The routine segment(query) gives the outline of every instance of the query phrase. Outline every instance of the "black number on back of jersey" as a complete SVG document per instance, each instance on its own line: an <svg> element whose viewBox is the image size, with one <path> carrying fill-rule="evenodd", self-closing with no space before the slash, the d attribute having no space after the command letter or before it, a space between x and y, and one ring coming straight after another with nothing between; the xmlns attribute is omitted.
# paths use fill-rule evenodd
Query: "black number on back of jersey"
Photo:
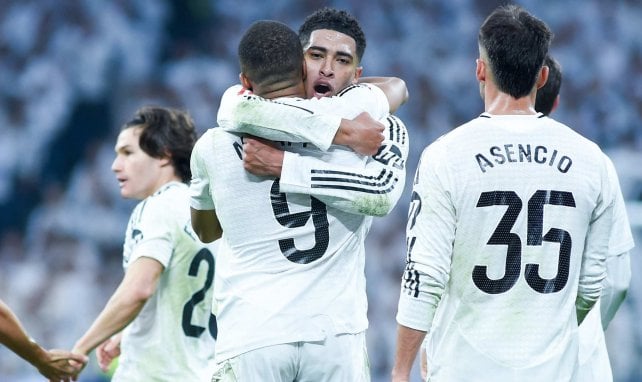
<svg viewBox="0 0 642 382"><path fill-rule="evenodd" d="M271 204L275 218L283 226L289 228L295 228L305 226L311 218L315 231L315 244L312 248L301 250L295 247L294 238L280 239L279 244L280 250L287 259L292 262L302 264L307 264L317 260L323 256L328 248L329 240L329 231L326 205L314 197L310 196L310 210L295 213L291 213L287 201L286 194L279 192L279 179L277 178L274 182L271 188Z"/></svg>
<svg viewBox="0 0 642 382"><path fill-rule="evenodd" d="M572 240L570 235L567 231L557 228L552 228L543 236L544 205L575 207L575 200L571 192L548 190L539 190L528 200L527 219L527 237L526 246L541 246L543 241L559 243L558 262L558 267L556 276L550 279L542 278L539 274L539 264L530 263L525 265L525 277L528 284L532 289L540 293L553 293L562 290L568 281ZM476 265L473 270L472 278L476 286L481 290L490 294L504 293L514 286L518 279L521 269L521 259L522 243L519 235L511 231L522 209L522 201L514 191L494 191L481 193L476 207L486 207L500 205L509 206L486 244L491 245L507 245L507 250L504 276L499 279L490 279L487 274L487 265Z"/></svg>
<svg viewBox="0 0 642 382"><path fill-rule="evenodd" d="M208 249L203 248L195 255L190 265L188 275L194 277L198 276L201 263L205 261L206 267L206 278L203 287L192 295L189 301L185 303L182 316L182 328L185 335L191 337L200 337L207 328L192 324L192 318L195 306L204 301L207 291L211 288L214 278L215 262L214 257ZM216 317L210 313L208 324L208 329L212 337L216 339L217 335L217 328Z"/></svg>

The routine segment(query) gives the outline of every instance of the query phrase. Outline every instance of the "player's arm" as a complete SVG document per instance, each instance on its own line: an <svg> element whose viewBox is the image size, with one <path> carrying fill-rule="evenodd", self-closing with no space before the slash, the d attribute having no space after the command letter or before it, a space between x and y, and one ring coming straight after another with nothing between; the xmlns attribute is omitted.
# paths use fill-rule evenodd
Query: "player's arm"
<svg viewBox="0 0 642 382"><path fill-rule="evenodd" d="M416 171L406 231L407 242L406 266L402 280L396 320L398 324L398 335L393 375L393 381L404 381L408 376L417 351L430 327L449 278L456 223L455 210L448 196L450 171L447 161L440 160L443 156L446 148L433 144L424 151Z"/></svg>
<svg viewBox="0 0 642 382"><path fill-rule="evenodd" d="M606 276L602 285L601 304L600 304L603 329L606 329L625 298L627 293L631 278L630 256L629 252L634 246L633 238L624 200L621 190L617 172L613 163L608 156L604 155L607 166L609 181L615 196L613 220L609 238L609 252L606 261Z"/></svg>
<svg viewBox="0 0 642 382"><path fill-rule="evenodd" d="M218 239L222 236L222 229L215 210L200 210L190 207L191 219L192 227L199 238L204 243L210 243Z"/></svg>
<svg viewBox="0 0 642 382"><path fill-rule="evenodd" d="M213 200L210 191L210 175L204 158L210 151L212 133L208 132L197 141L192 151L190 162L190 168L192 176L189 187L190 195L190 208L191 224L194 231L202 242L209 243L214 241L222 236L222 229L215 210Z"/></svg>
<svg viewBox="0 0 642 382"><path fill-rule="evenodd" d="M408 382L410 377L410 373L418 351L425 337L426 331L416 330L402 325L398 325L395 359L392 371L392 382Z"/></svg>
<svg viewBox="0 0 642 382"><path fill-rule="evenodd" d="M427 356L426 352L427 342L427 338L425 338L422 343L422 344L420 348L420 371L422 379L422 380L426 380L428 375L427 370Z"/></svg>
<svg viewBox="0 0 642 382"><path fill-rule="evenodd" d="M628 251L614 256L609 256L606 261L606 276L603 282L600 307L601 309L601 316L603 329L606 330L612 319L626 297L631 278L630 256Z"/></svg>
<svg viewBox="0 0 642 382"><path fill-rule="evenodd" d="M61 350L52 350L48 351L44 349L28 336L25 330L17 317L13 312L4 302L0 301L0 343L2 343L19 356L33 365L45 377L51 380L62 381L70 381L73 376L77 374L87 361L87 357L80 354L75 354ZM73 365L68 361L76 361L77 364Z"/></svg>
<svg viewBox="0 0 642 382"><path fill-rule="evenodd" d="M358 167L353 161L351 165L342 165L331 162L322 157L285 152L274 147L268 142L257 139L245 139L244 148L244 161L245 169L255 175L280 177L280 191L286 193L300 193L316 197L328 205L347 212L364 215L377 216L387 215L394 207L402 194L405 183L406 170L405 165L409 151L407 131L402 121L393 116L387 116L386 121L385 139L377 155L363 159ZM328 155L338 155L337 151Z"/></svg>
<svg viewBox="0 0 642 382"><path fill-rule="evenodd" d="M409 96L408 90L404 80L397 77L359 77L359 83L369 83L377 86L386 94L390 107L390 113L394 113L398 108L406 102Z"/></svg>
<svg viewBox="0 0 642 382"><path fill-rule="evenodd" d="M280 191L288 193L300 193L312 195L328 205L350 213L374 216L385 216L395 207L404 189L406 178L406 163L409 150L407 130L402 121L396 117L391 115L385 119L384 143L376 154L367 158L361 168L348 165L339 165L325 161L321 158L285 152L280 182Z"/></svg>
<svg viewBox="0 0 642 382"><path fill-rule="evenodd" d="M371 155L379 147L371 148L364 152L354 145L364 142L363 135L380 134L381 127L374 126L364 129L354 129L348 122L363 112L371 114L375 119L380 119L388 113L389 105L385 94L375 86L367 85L351 85L336 96L317 99L281 98L277 101L267 100L247 92L238 87L229 88L223 95L217 118L219 126L228 132L249 134L274 141L309 142L323 150L327 150L331 144L344 144L363 154Z"/></svg>
<svg viewBox="0 0 642 382"><path fill-rule="evenodd" d="M580 271L578 294L576 298L576 309L578 324L582 322L601 294L603 281L606 276L606 260L609 248L609 242L613 221L616 196L608 175L606 159L598 169L601 185L601 193L592 214L585 241L585 246Z"/></svg>
<svg viewBox="0 0 642 382"><path fill-rule="evenodd" d="M88 354L113 335L119 332L135 319L147 301L155 292L164 267L159 261L148 257L139 257L130 264L120 284L99 315L84 335L74 344L74 352L82 354Z"/></svg>

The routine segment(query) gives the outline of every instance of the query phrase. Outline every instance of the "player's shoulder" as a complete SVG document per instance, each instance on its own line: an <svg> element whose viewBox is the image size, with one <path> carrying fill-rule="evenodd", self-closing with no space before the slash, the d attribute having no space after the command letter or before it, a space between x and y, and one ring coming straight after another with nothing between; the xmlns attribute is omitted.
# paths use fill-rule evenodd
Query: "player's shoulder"
<svg viewBox="0 0 642 382"><path fill-rule="evenodd" d="M239 136L232 133L226 131L222 128L218 127L214 127L208 129L199 137L194 146L193 151L198 152L202 152L210 150L213 150L215 144L222 139L234 139Z"/></svg>
<svg viewBox="0 0 642 382"><path fill-rule="evenodd" d="M335 95L338 97L344 97L355 93L372 92L379 93L383 94L383 92L378 86L368 83L354 83L356 84L351 84L340 91Z"/></svg>
<svg viewBox="0 0 642 382"><path fill-rule="evenodd" d="M169 211L182 210L189 201L189 186L184 183L176 181L168 182L160 188L153 194L147 198L146 202L147 206L145 207L155 214L162 214Z"/></svg>

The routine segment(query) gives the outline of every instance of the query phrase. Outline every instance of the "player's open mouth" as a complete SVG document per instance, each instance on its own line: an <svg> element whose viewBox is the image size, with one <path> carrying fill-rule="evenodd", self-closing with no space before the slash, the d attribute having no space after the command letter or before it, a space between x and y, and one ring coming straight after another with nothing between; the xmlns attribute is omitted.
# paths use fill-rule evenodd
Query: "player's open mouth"
<svg viewBox="0 0 642 382"><path fill-rule="evenodd" d="M332 90L330 86L326 84L318 84L314 86L315 95L318 96L329 96Z"/></svg>

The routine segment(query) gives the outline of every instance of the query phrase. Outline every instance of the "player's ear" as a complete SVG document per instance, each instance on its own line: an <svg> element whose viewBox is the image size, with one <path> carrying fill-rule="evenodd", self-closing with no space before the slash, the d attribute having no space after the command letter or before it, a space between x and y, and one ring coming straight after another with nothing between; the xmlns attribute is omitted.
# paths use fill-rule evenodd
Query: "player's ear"
<svg viewBox="0 0 642 382"><path fill-rule="evenodd" d="M239 74L239 78L241 83L243 87L249 90L252 90L252 85L250 81L246 75L242 72Z"/></svg>
<svg viewBox="0 0 642 382"><path fill-rule="evenodd" d="M305 81L307 77L307 66L305 60L303 60L302 67L302 77L303 81Z"/></svg>
<svg viewBox="0 0 642 382"><path fill-rule="evenodd" d="M164 156L160 158L160 166L162 167L169 166L173 166L173 164L171 158L171 154L170 154L166 152Z"/></svg>
<svg viewBox="0 0 642 382"><path fill-rule="evenodd" d="M362 76L363 67L361 66L357 66L355 72L355 76L352 82L356 84L361 76Z"/></svg>
<svg viewBox="0 0 642 382"><path fill-rule="evenodd" d="M482 82L486 80L486 65L484 61L480 58L479 58L477 59L476 60L476 77L478 81Z"/></svg>

